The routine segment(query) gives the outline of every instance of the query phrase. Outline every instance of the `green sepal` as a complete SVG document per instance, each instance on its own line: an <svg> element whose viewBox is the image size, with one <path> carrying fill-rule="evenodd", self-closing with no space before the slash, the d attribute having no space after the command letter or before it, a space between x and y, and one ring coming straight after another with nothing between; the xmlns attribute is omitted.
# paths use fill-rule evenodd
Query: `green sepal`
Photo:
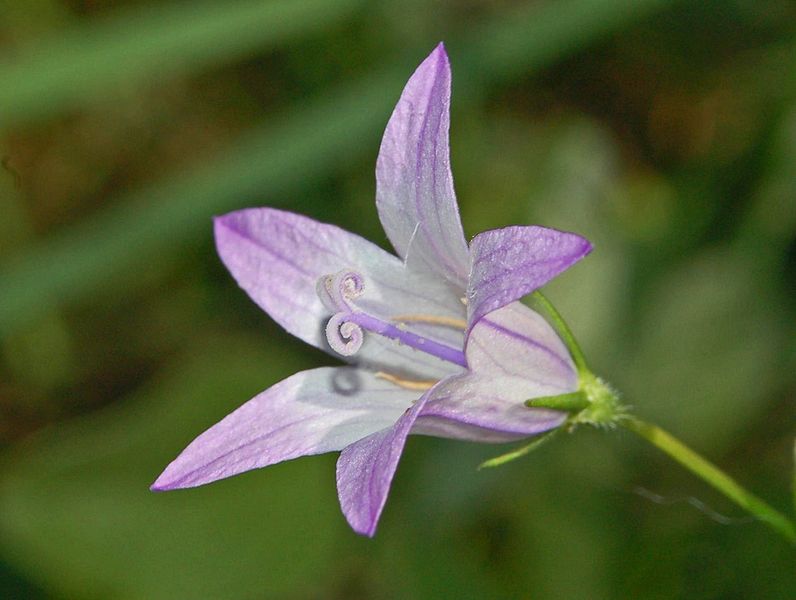
<svg viewBox="0 0 796 600"><path fill-rule="evenodd" d="M580 412L589 406L589 399L582 389L574 392L558 395L533 398L526 401L525 405L531 408L545 408L574 413Z"/></svg>
<svg viewBox="0 0 796 600"><path fill-rule="evenodd" d="M478 470L485 468L490 468L497 467L528 454L550 440L560 429L554 429L535 438L529 443L509 452L487 460L479 465Z"/></svg>
<svg viewBox="0 0 796 600"><path fill-rule="evenodd" d="M531 296L531 308L547 316L547 320L555 330L568 349L580 377L591 375L588 367L583 353L574 335L561 315L549 300L537 289Z"/></svg>

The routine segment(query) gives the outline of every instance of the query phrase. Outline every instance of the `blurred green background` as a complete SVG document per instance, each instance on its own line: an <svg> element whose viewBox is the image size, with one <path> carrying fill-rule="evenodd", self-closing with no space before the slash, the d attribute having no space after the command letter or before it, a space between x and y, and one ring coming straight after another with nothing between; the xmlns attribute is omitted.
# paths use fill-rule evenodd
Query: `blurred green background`
<svg viewBox="0 0 796 600"><path fill-rule="evenodd" d="M596 251L546 290L575 330L595 370L617 386L638 414L669 429L782 510L792 514L796 360L796 2L784 0L438 0L370 1L0 0L0 565L0 598L225 598L240 599L459 598L795 598L796 556L787 543L649 446L623 432L578 431L500 469L476 472L479 462L507 449L418 437L409 441L376 539L360 539L349 530L336 504L333 455L302 459L190 491L152 495L147 486L188 441L251 396L297 370L335 362L288 336L254 306L223 269L213 249L211 215L249 206L279 206L341 225L387 246L374 210L374 165L382 130L408 76L439 40L445 40L453 64L452 163L466 234L514 223L536 223L580 232L595 242Z"/></svg>

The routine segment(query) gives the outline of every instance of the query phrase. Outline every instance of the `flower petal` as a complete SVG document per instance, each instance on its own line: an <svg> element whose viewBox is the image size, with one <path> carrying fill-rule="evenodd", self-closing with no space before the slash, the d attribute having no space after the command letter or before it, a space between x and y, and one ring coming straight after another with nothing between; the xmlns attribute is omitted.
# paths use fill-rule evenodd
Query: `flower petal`
<svg viewBox="0 0 796 600"><path fill-rule="evenodd" d="M587 240L575 234L537 226L513 226L478 234L470 243L471 267L467 292L468 304L468 323L470 329L486 314L517 300L541 287L590 252L593 246Z"/></svg>
<svg viewBox="0 0 796 600"><path fill-rule="evenodd" d="M565 420L566 415L556 411L526 408L523 403L530 398L572 392L578 388L577 373L568 351L553 329L541 316L522 304L516 302L491 313L477 323L469 336L466 350L469 372L445 380L431 390L429 399L413 430L416 433L485 442L501 442L539 433L558 426Z"/></svg>
<svg viewBox="0 0 796 600"><path fill-rule="evenodd" d="M496 377L468 373L449 378L435 389L413 429L412 433L490 443L505 442L540 433L559 426L566 420L566 414L558 411L526 408L523 403L530 398L561 393L556 387L539 384L519 377L505 376Z"/></svg>
<svg viewBox="0 0 796 600"><path fill-rule="evenodd" d="M519 302L514 302L504 307L492 312L478 322L472 330L467 342L466 355L470 370L480 375L520 377L545 388L552 387L554 391L545 390L537 395L574 392L578 387L577 370L565 345L551 325L539 314Z"/></svg>
<svg viewBox="0 0 796 600"><path fill-rule="evenodd" d="M466 285L468 257L450 170L448 135L451 73L448 58L443 45L439 44L417 69L406 85L389 121L381 144L376 170L377 183L376 202L380 219L387 235L397 252L408 264L431 270L462 288Z"/></svg>
<svg viewBox="0 0 796 600"><path fill-rule="evenodd" d="M401 260L361 237L336 227L293 213L267 208L257 208L233 212L215 219L216 244L220 257L239 284L260 307L289 332L310 344L338 356L329 348L324 329L332 314L319 298L315 287L319 278L346 269L357 271L364 278L364 292L361 298L362 308L375 317L387 320L398 314L416 313L463 318L465 311L460 299L447 283L425 273L409 272ZM376 335L366 335L365 344L351 360L370 364L375 369L389 367L392 372L401 371L426 377L441 377L457 370L454 366ZM434 331L422 332L437 341L463 347L462 332L438 327Z"/></svg>
<svg viewBox="0 0 796 600"><path fill-rule="evenodd" d="M298 373L276 384L247 402L194 440L166 469L151 487L157 491L198 486L250 470L301 456L339 450L358 440L395 423L417 396L416 392L401 389L364 371L350 367L336 368L326 367Z"/></svg>
<svg viewBox="0 0 796 600"><path fill-rule="evenodd" d="M391 427L386 428L354 443L343 450L337 462L337 482L338 494L342 510L351 527L358 533L372 537L375 531L389 492L390 486L407 438L417 417L425 404L427 397L427 393Z"/></svg>

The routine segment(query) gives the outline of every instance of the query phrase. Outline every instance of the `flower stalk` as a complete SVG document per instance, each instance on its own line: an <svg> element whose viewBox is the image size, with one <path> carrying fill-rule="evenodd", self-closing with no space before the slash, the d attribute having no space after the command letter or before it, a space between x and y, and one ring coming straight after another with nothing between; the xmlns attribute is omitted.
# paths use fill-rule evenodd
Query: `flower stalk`
<svg viewBox="0 0 796 600"><path fill-rule="evenodd" d="M556 396L531 399L526 402L526 406L540 408L550 408L571 413L567 423L572 428L581 423L605 427L620 426L638 435L665 453L761 521L785 537L791 543L796 544L796 528L791 520L754 494L750 492L716 466L660 427L632 416L620 402L617 393L589 370L582 351L569 327L549 300L536 290L532 296L535 307L545 314L566 345L578 370L580 387L576 392ZM529 445L487 462L499 464L525 454L535 448Z"/></svg>
<svg viewBox="0 0 796 600"><path fill-rule="evenodd" d="M796 530L792 521L758 497L744 488L715 465L698 454L666 431L657 426L628 415L619 421L620 425L643 438L667 454L676 461L719 491L738 505L782 535L792 543L796 543Z"/></svg>

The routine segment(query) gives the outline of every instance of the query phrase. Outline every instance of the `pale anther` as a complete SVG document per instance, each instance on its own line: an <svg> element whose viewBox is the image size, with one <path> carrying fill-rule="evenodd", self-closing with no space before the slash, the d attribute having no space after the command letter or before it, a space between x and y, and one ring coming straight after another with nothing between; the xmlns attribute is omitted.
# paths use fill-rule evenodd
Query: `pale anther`
<svg viewBox="0 0 796 600"><path fill-rule="evenodd" d="M467 327L467 323L465 320L451 317L417 314L405 314L391 317L392 321L400 323L410 323L410 322L431 324L444 326L462 330L463 332Z"/></svg>
<svg viewBox="0 0 796 600"><path fill-rule="evenodd" d="M379 371L375 373L375 377L388 381L405 389L416 391L426 391L439 382L435 380L412 380L403 378L384 372Z"/></svg>

